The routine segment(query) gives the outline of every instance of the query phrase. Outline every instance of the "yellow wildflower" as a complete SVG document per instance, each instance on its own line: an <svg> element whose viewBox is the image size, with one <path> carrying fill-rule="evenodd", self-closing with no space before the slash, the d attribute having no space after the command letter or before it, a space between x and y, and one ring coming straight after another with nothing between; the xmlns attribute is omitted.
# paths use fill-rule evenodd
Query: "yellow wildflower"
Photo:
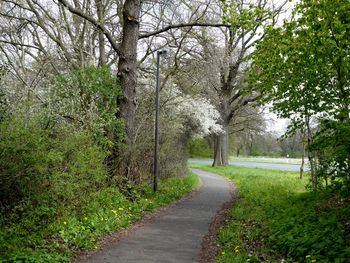
<svg viewBox="0 0 350 263"><path fill-rule="evenodd" d="M235 246L234 250L237 254L239 252L239 248L240 246L238 244L237 246Z"/></svg>
<svg viewBox="0 0 350 263"><path fill-rule="evenodd" d="M65 226L67 223L66 221L63 222Z"/></svg>

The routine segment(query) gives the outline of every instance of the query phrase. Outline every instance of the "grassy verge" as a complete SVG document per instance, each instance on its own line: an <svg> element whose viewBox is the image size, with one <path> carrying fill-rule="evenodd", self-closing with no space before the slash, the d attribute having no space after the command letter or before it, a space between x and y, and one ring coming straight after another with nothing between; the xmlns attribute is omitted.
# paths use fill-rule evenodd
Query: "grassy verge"
<svg viewBox="0 0 350 263"><path fill-rule="evenodd" d="M208 166L192 165L191 166L226 176L232 180L239 189L239 198L232 208L228 225L220 231L218 241L220 252L216 262L349 262L350 254L350 207L349 202L331 194L315 194L304 189L308 179L298 180L298 173L292 172L278 171L237 167L219 167L213 168Z"/></svg>
<svg viewBox="0 0 350 263"><path fill-rule="evenodd" d="M1 216L0 221L1 228L0 235L0 262L69 262L79 250L85 250L97 248L99 237L119 230L126 227L141 218L144 213L155 210L172 202L179 199L197 187L199 183L199 179L194 173L182 178L173 178L160 182L160 190L156 193L153 192L150 186L143 186L139 191L135 190L134 195L136 201L130 201L115 188L109 188L95 193L90 196L86 206L80 211L75 211L67 208L67 214L56 215L54 220L51 219L49 224L43 224L39 227L33 223L41 212L39 207L32 211L25 211L19 220L18 215L12 215L12 218Z"/></svg>

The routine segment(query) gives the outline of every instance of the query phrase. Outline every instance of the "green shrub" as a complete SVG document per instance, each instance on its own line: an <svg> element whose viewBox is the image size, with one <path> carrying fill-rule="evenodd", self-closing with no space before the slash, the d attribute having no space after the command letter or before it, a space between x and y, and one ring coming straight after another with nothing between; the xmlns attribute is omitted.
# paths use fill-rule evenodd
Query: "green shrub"
<svg viewBox="0 0 350 263"><path fill-rule="evenodd" d="M32 119L26 120L24 116L13 116L9 119L3 120L0 124L0 132L1 136L0 141L0 201L1 205L10 204L15 201L18 201L24 198L29 198L38 193L45 191L46 185L49 179L47 168L50 162L49 151L49 132L41 128L37 119Z"/></svg>
<svg viewBox="0 0 350 263"><path fill-rule="evenodd" d="M106 181L107 176L106 169L103 163L105 156L101 151L99 147L95 145L91 135L84 131L78 132L71 130L69 126L63 126L48 130L42 128L40 122L40 116L36 116L26 119L22 116L15 116L0 123L1 140L0 141L0 174L1 188L0 201L2 206L14 204L24 200L37 203L41 202L43 196L58 203L77 205L82 201L76 202L77 196L83 196L88 192L95 191L99 189Z"/></svg>
<svg viewBox="0 0 350 263"><path fill-rule="evenodd" d="M320 126L320 130L316 133L314 141L311 146L311 150L316 152L318 157L319 163L316 173L319 181L319 187L321 187L323 182L325 182L334 190L341 193L346 197L350 197L350 121L328 120L323 120Z"/></svg>
<svg viewBox="0 0 350 263"><path fill-rule="evenodd" d="M88 201L90 194L107 186L107 172L104 163L105 155L95 143L92 136L83 131L76 131L69 125L57 125L49 129L44 128L42 115L34 113L31 115L18 112L0 123L0 206L1 210L0 225L2 230L0 236L0 254L10 251L14 248L20 247L47 246L46 242L43 238L53 222L66 214L79 214ZM21 258L21 251L15 254ZM23 255L27 254L24 250Z"/></svg>

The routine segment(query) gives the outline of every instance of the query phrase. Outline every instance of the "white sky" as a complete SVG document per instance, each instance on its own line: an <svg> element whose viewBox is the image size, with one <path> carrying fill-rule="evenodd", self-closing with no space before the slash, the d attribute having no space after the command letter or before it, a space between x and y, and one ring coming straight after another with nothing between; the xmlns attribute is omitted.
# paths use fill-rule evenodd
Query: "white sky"
<svg viewBox="0 0 350 263"><path fill-rule="evenodd" d="M271 112L269 108L267 108L264 113L265 113L265 117L267 125L267 132L271 132L276 134L280 136L284 134L286 130L289 123L289 119L279 118L275 113Z"/></svg>

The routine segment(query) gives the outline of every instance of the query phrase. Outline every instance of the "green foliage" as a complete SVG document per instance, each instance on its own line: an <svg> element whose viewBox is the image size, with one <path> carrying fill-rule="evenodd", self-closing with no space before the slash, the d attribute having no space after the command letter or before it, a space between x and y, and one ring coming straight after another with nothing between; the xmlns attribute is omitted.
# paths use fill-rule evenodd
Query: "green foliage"
<svg viewBox="0 0 350 263"><path fill-rule="evenodd" d="M26 119L26 116L17 115L3 121L0 125L0 131L2 136L0 142L1 156L0 160L1 200L0 198L1 205L13 205L24 200L30 200L30 202L40 203L43 196L50 199L59 204L61 203L66 205L71 202L77 205L83 200L75 201L77 191L82 194L99 189L106 181L107 174L103 163L105 156L93 142L92 138L87 132L73 132L69 126L58 126L51 130L45 129L41 125L42 118L38 115Z"/></svg>
<svg viewBox="0 0 350 263"><path fill-rule="evenodd" d="M348 190L349 172L348 163L349 158L347 137L349 137L348 123L350 118L350 23L349 16L350 2L346 0L338 0L334 1L326 0L304 0L299 3L294 11L293 21L284 24L283 28L270 28L266 32L266 38L257 47L251 58L253 62L250 71L250 81L256 90L263 95L262 103L273 102L273 108L281 117L292 118L292 124L290 128L291 133L304 129L305 119L314 116L318 118L321 124L313 145L311 141L311 145L308 150L313 151L312 155L318 154L319 163L316 173L320 187L323 179L333 179L332 183L341 184ZM342 147L340 142L345 143Z"/></svg>
<svg viewBox="0 0 350 263"><path fill-rule="evenodd" d="M342 194L348 197L350 194L350 121L342 122L334 120L323 120L321 123L320 129L316 135L311 150L318 152L319 164L317 172L319 178L326 180L327 183L330 183L331 187L336 190L340 190Z"/></svg>
<svg viewBox="0 0 350 263"><path fill-rule="evenodd" d="M114 115L118 111L117 100L121 94L118 82L108 68L84 68L57 77L53 82L49 92L43 89L42 99L45 103L39 104L29 98L21 105L16 105L16 111L9 111L1 116L0 125L0 227L0 256L5 257L11 262L64 262L69 259L72 247L85 247L92 243L91 238L81 232L89 227L78 223L73 220L81 220L85 209L89 203L93 203L92 196L96 193L104 193L113 185L107 172L106 159L116 147L122 146L124 123ZM73 234L59 235L61 229L57 228L58 222L69 217L72 221ZM73 238L75 230L78 234L77 239Z"/></svg>
<svg viewBox="0 0 350 263"><path fill-rule="evenodd" d="M180 198L185 194L193 190L198 184L200 179L195 175L191 174L181 178L173 178L160 182L160 191L154 193L150 185L144 185L138 189L137 200L131 201L124 196L114 187L108 187L98 191L91 192L83 197L87 200L80 206L78 211L75 207L68 207L62 208L60 213L53 214L49 224L40 226L33 228L36 223L30 215L37 213L38 209L28 212L21 222L7 221L1 217L0 248L0 252L3 262L18 262L15 260L20 260L20 262L67 262L71 260L74 253L82 249L93 249L98 247L98 239L102 236L119 230L141 218L144 213L151 211L170 203ZM26 222L25 226L22 222Z"/></svg>
<svg viewBox="0 0 350 263"><path fill-rule="evenodd" d="M205 158L212 158L213 154L213 151L209 146L208 142L204 139L199 138L197 139L192 139L190 142L188 147L189 157L192 158L200 157Z"/></svg>
<svg viewBox="0 0 350 263"><path fill-rule="evenodd" d="M268 20L272 20L273 12L267 9L265 6L260 3L249 2L251 3L244 5L235 1L222 0L223 10L223 18L225 22L230 24L232 28L237 32L234 32L238 35L245 31L254 31L260 26L264 25ZM257 35L260 36L260 34Z"/></svg>
<svg viewBox="0 0 350 263"><path fill-rule="evenodd" d="M0 123L0 132L1 136L0 145L0 200L1 204L12 202L15 199L21 199L26 195L30 196L34 192L39 193L46 187L42 184L46 177L46 169L49 161L48 152L48 133L36 125L38 123L33 120L27 122L24 118L14 117L10 119L5 120Z"/></svg>
<svg viewBox="0 0 350 263"><path fill-rule="evenodd" d="M332 1L328 0L317 1L313 0L304 0L296 7L294 21L284 24L284 28L270 28L266 33L266 38L259 45L251 57L253 62L250 72L250 79L259 92L263 93L267 101L273 101L273 108L283 117L293 117L296 122L302 122L304 114L322 113L328 116L335 116L341 111L348 108L350 95L348 90L350 61L349 56L350 44L349 40L350 24L347 20L350 5L349 1L343 0Z"/></svg>
<svg viewBox="0 0 350 263"><path fill-rule="evenodd" d="M219 240L220 252L217 258L217 262L281 262L283 258L285 262L346 262L350 256L348 245L350 241L349 223L350 213L350 206L348 202L339 196L326 194L320 195L314 193L306 192L305 187L307 179L303 180L298 179L298 173L260 169L233 167L218 167L198 166L198 168L224 175L231 179L239 189L239 197L231 210L229 223L219 232Z"/></svg>
<svg viewBox="0 0 350 263"><path fill-rule="evenodd" d="M69 121L76 126L77 129L85 129L91 131L94 135L97 142L107 151L112 151L113 148L122 146L122 142L125 136L123 120L115 116L120 107L117 103L122 95L120 84L118 80L108 67L99 68L93 67L88 67L72 71L57 77L53 83L50 96L50 109L55 118L59 117Z"/></svg>
<svg viewBox="0 0 350 263"><path fill-rule="evenodd" d="M43 117L39 114L33 114L17 112L0 123L1 138L0 143L0 180L1 192L0 207L1 211L0 224L1 228L0 239L0 256L11 252L19 260L26 262L49 262L58 258L62 261L62 256L50 253L49 248L50 241L44 239L51 224L65 213L79 213L80 209L85 206L90 193L97 191L106 185L107 172L104 164L105 154L94 143L91 135L84 131L77 132L68 125L63 125L48 129ZM42 247L46 252L41 255L29 248Z"/></svg>

